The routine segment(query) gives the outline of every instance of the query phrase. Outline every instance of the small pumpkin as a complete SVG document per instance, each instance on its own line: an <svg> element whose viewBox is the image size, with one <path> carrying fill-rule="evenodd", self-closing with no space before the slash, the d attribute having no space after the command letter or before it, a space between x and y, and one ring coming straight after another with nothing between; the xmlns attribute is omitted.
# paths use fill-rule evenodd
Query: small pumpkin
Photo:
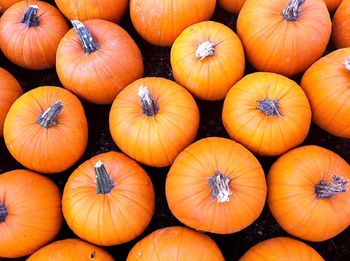
<svg viewBox="0 0 350 261"><path fill-rule="evenodd" d="M67 239L56 241L40 249L31 255L26 261L59 261L83 260L104 261L114 261L114 258L105 250L101 248L76 238Z"/></svg>
<svg viewBox="0 0 350 261"><path fill-rule="evenodd" d="M258 72L246 76L232 87L226 96L223 108L222 117L224 126L231 138L240 143L254 153L264 156L270 156L279 155L292 148L297 146L303 142L307 135L310 127L311 119L311 110L306 96L302 89L293 81L281 75L265 72Z"/></svg>
<svg viewBox="0 0 350 261"><path fill-rule="evenodd" d="M195 96L201 99L208 100L216 100L223 99L231 86L243 77L245 64L244 50L241 42L237 35L229 28L223 24L211 21L205 21L188 27L183 31L175 41L171 49L171 62L172 70L175 80L191 92Z"/></svg>
<svg viewBox="0 0 350 261"><path fill-rule="evenodd" d="M0 14L1 14L5 11L12 5L17 2L23 1L21 0L0 0Z"/></svg>
<svg viewBox="0 0 350 261"><path fill-rule="evenodd" d="M126 87L117 97L113 103L110 113L109 120L111 134L114 141L122 151L135 160L144 164L155 167L163 167L171 165L175 158L183 149L194 141L199 127L199 111L195 101L191 95L183 87L172 81L158 77L148 77L139 79Z"/></svg>
<svg viewBox="0 0 350 261"><path fill-rule="evenodd" d="M228 234L239 231L247 227L255 221L261 213L265 203L267 189L263 170L257 159L246 149L241 145L231 140L223 138L212 137L199 140L188 147L178 155L170 169L166 181L166 196L169 207L174 216L186 225L197 230L205 231L213 233Z"/></svg>
<svg viewBox="0 0 350 261"><path fill-rule="evenodd" d="M135 245L128 254L127 261L142 260L184 260L219 261L223 261L225 260L220 250L214 241L208 236L184 227L174 226L176 227L169 227L156 230L138 242Z"/></svg>
<svg viewBox="0 0 350 261"><path fill-rule="evenodd" d="M344 0L322 0L326 3L327 9L328 7L329 12L333 13L339 6Z"/></svg>
<svg viewBox="0 0 350 261"><path fill-rule="evenodd" d="M348 191L350 174L350 165L338 155L333 152L321 147L309 145L294 149L281 156L272 166L269 172L267 180L268 184L268 205L273 215L280 226L290 234L305 240L312 241L322 241L327 240L337 235L350 225L350 192Z"/></svg>
<svg viewBox="0 0 350 261"><path fill-rule="evenodd" d="M249 61L258 71L265 71L278 73L287 76L292 76L303 72L313 63L321 57L328 43L331 33L331 22L329 13L323 0L272 0L268 1L254 0L246 0L239 14L237 22L237 32L242 42Z"/></svg>
<svg viewBox="0 0 350 261"><path fill-rule="evenodd" d="M0 20L0 47L5 56L13 63L27 69L38 70L51 68L55 65L56 55L56 51L60 40L68 30L68 26L64 18L56 8L46 2L33 0L27 0L16 3L5 11Z"/></svg>
<svg viewBox="0 0 350 261"><path fill-rule="evenodd" d="M62 88L51 86L42 86L34 89L26 93L16 100L10 109L6 117L4 125L4 137L7 148L15 159L24 166L32 170L47 174L61 172L72 166L83 154L87 145L88 133L87 121L85 116L84 109L79 100L73 94Z"/></svg>
<svg viewBox="0 0 350 261"><path fill-rule="evenodd" d="M218 0L219 6L223 9L231 13L233 13L238 14L240 11L242 7L246 0Z"/></svg>
<svg viewBox="0 0 350 261"><path fill-rule="evenodd" d="M150 222L154 211L154 192L152 183L146 172L134 161L121 153L113 152L108 152L97 155L86 161L77 168L68 179L64 189L62 202L63 212L66 222L74 233L83 239L97 245L108 246L121 244L129 241L140 235L146 228Z"/></svg>
<svg viewBox="0 0 350 261"><path fill-rule="evenodd" d="M342 2L336 11L333 18L332 29L332 37L334 45L339 49L340 48L350 47L350 35L349 31L350 27L350 0L343 0Z"/></svg>
<svg viewBox="0 0 350 261"><path fill-rule="evenodd" d="M303 261L307 260L312 261L323 261L324 259L313 248L302 242L297 240L285 237L278 237L265 240L255 245L248 250L238 261L267 261L265 260L274 261L278 261L282 260L287 261Z"/></svg>
<svg viewBox="0 0 350 261"><path fill-rule="evenodd" d="M25 170L13 170L0 175L0 257L14 258L29 255L52 240L58 233L61 227L62 220L61 207L61 199L58 187L49 179L33 172Z"/></svg>
<svg viewBox="0 0 350 261"><path fill-rule="evenodd" d="M88 20L83 23L77 20L72 20L73 28L63 38L60 43L57 50L57 61L56 68L59 79L65 88L71 91L81 98L93 103L102 104L111 104L119 92L126 86L135 80L143 76L143 62L141 53L135 42L123 28L111 22L97 19Z"/></svg>
<svg viewBox="0 0 350 261"><path fill-rule="evenodd" d="M10 108L13 103L18 97L22 95L23 92L21 87L17 80L8 72L4 69L0 67L0 122L0 137L4 136L3 135L3 130L5 118Z"/></svg>
<svg viewBox="0 0 350 261"><path fill-rule="evenodd" d="M195 0L191 1L185 0L161 0L157 1L151 0L130 0L130 14L133 25L138 33L147 41L152 44L160 46L171 46L180 33L186 28L191 25L199 22L209 20L214 12L216 4L216 0Z"/></svg>

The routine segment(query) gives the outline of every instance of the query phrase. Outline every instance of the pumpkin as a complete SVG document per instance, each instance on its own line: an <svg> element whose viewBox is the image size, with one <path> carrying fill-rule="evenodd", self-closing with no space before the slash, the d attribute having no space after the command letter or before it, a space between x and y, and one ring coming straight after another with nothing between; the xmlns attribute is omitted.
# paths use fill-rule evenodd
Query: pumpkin
<svg viewBox="0 0 350 261"><path fill-rule="evenodd" d="M242 7L246 0L218 0L219 6L223 9L231 13L233 13L238 14L240 11Z"/></svg>
<svg viewBox="0 0 350 261"><path fill-rule="evenodd" d="M57 50L57 61L56 68L59 79L65 88L71 91L81 98L93 103L102 104L111 104L119 92L126 86L135 80L143 76L143 62L140 50L136 44L126 31L117 25L111 22L97 19L88 20L83 23L77 20L72 20L73 28L63 38L60 43Z"/></svg>
<svg viewBox="0 0 350 261"><path fill-rule="evenodd" d="M58 187L52 181L45 177L27 170L13 170L0 175L0 257L14 258L29 255L52 240L58 233L60 229L62 221L61 206L61 199Z"/></svg>
<svg viewBox="0 0 350 261"><path fill-rule="evenodd" d="M244 51L241 42L236 34L228 27L220 23L210 21L206 21L191 26L185 29L179 36L174 43L171 49L171 62L172 70L175 80L191 92L195 96L205 100L216 100L223 99L231 86L243 77L245 64Z"/></svg>
<svg viewBox="0 0 350 261"><path fill-rule="evenodd" d="M341 48L350 47L350 35L349 31L350 25L350 0L344 0L334 14L332 28L333 28L332 33L332 37L334 44L338 49Z"/></svg>
<svg viewBox="0 0 350 261"><path fill-rule="evenodd" d="M343 48L335 51L323 57L309 68L302 77L301 85L305 92L310 102L313 115L313 121L322 128L333 135L346 138L350 138L350 121L349 117L350 113L350 99L350 48Z"/></svg>
<svg viewBox="0 0 350 261"><path fill-rule="evenodd" d="M265 203L267 189L263 170L257 159L246 149L241 145L229 139L214 137L199 140L188 147L178 155L170 169L166 179L166 196L169 207L174 216L184 224L197 230L205 231L213 233L228 234L239 231L247 227L255 221L261 213Z"/></svg>
<svg viewBox="0 0 350 261"><path fill-rule="evenodd" d="M18 97L22 95L23 92L21 87L16 79L8 72L4 69L0 67L0 98L1 96L0 105L0 137L4 136L3 135L3 130L5 118L10 108L13 103Z"/></svg>
<svg viewBox="0 0 350 261"><path fill-rule="evenodd" d="M327 9L328 7L329 12L334 12L344 0L322 0L326 3Z"/></svg>
<svg viewBox="0 0 350 261"><path fill-rule="evenodd" d="M175 158L183 149L194 141L199 127L199 111L195 101L191 95L181 86L172 81L158 77L149 77L140 79L127 86L117 97L113 103L109 117L110 130L113 140L122 151L130 157L144 164L155 167L163 167L171 165Z"/></svg>
<svg viewBox="0 0 350 261"><path fill-rule="evenodd" d="M81 238L97 245L110 246L124 243L134 239L144 231L150 222L154 211L154 203L155 197L152 183L146 172L134 161L121 153L113 152L107 152L95 156L81 164L72 174L68 179L64 189L62 203L63 213L66 221L73 232Z"/></svg>
<svg viewBox="0 0 350 261"><path fill-rule="evenodd" d="M84 153L87 143L88 135L87 122L83 108L80 102L73 94L62 88L51 86L42 86L34 89L26 93L16 100L10 109L5 120L4 127L4 137L7 148L12 155L19 163L32 170L47 174L61 172L72 166Z"/></svg>
<svg viewBox="0 0 350 261"><path fill-rule="evenodd" d="M68 30L68 26L64 18L56 8L47 3L42 1L27 0L16 3L5 11L0 20L0 46L5 56L13 63L26 69L39 70L53 67L55 64L56 51L60 40Z"/></svg>
<svg viewBox="0 0 350 261"><path fill-rule="evenodd" d="M55 0L56 4L60 10L69 20L76 19L83 21L90 19L101 19L110 21L114 22L119 21L125 12L127 8L128 4L128 0L112 0L114 1L106 0L95 0L91 1L79 0L75 1L67 0Z"/></svg>
<svg viewBox="0 0 350 261"><path fill-rule="evenodd" d="M280 226L290 234L308 241L322 241L327 240L337 235L349 226L350 222L350 192L348 191L350 174L350 165L338 155L333 152L318 146L309 145L294 149L281 156L272 166L269 172L267 180L268 184L268 205L273 215Z"/></svg>
<svg viewBox="0 0 350 261"><path fill-rule="evenodd" d="M170 227L159 229L150 234L138 242L135 245L128 254L127 261L140 260L179 260L184 261L188 260L215 261L223 261L225 260L220 250L214 241L208 236L184 227L174 226L176 227Z"/></svg>
<svg viewBox="0 0 350 261"><path fill-rule="evenodd" d="M171 46L180 33L186 28L191 25L199 22L209 20L214 12L216 4L216 0L194 0L190 1L186 0L160 0L156 1L152 0L130 0L130 14L132 23L136 30L145 40L154 45L163 46Z"/></svg>
<svg viewBox="0 0 350 261"><path fill-rule="evenodd" d="M311 110L306 96L302 89L293 81L281 75L265 72L258 72L246 76L232 87L225 98L222 115L223 124L231 138L240 143L254 153L263 156L270 156L279 155L288 150L301 144L307 136L310 127L311 119Z"/></svg>
<svg viewBox="0 0 350 261"><path fill-rule="evenodd" d="M329 13L323 0L272 0L268 1L256 0L246 0L239 14L237 22L237 32L244 46L249 62L259 71L265 71L278 73L287 76L295 75L304 71L313 63L321 57L328 43L331 33L331 22Z"/></svg>
<svg viewBox="0 0 350 261"><path fill-rule="evenodd" d="M322 261L324 260L313 248L302 242L297 240L285 237L278 237L265 240L255 245L248 250L238 261L263 261L267 260L272 261L278 261L282 260L289 261L303 261L307 260L312 261Z"/></svg>
<svg viewBox="0 0 350 261"><path fill-rule="evenodd" d="M22 1L20 0L0 0L0 14L1 14L6 10L12 5L15 3Z"/></svg>
<svg viewBox="0 0 350 261"><path fill-rule="evenodd" d="M105 250L99 247L95 246L91 244L75 238L67 239L56 241L40 249L31 255L26 261L55 261L59 260L61 261L82 260L105 261L114 261L113 257Z"/></svg>

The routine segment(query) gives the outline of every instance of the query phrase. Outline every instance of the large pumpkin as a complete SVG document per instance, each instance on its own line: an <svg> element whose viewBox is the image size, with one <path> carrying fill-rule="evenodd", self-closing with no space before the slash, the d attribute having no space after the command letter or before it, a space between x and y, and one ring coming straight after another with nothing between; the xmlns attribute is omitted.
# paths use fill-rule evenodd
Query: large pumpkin
<svg viewBox="0 0 350 261"><path fill-rule="evenodd" d="M342 2L346 1L344 0L323 0L326 4L327 7L330 12L334 12Z"/></svg>
<svg viewBox="0 0 350 261"><path fill-rule="evenodd" d="M246 149L241 145L231 140L216 137L202 139L191 145L178 155L170 169L166 181L166 196L170 210L176 218L186 225L197 230L206 231L213 233L228 234L242 230L254 222L260 214L264 206L266 197L266 184L263 170L257 159Z"/></svg>
<svg viewBox="0 0 350 261"><path fill-rule="evenodd" d="M0 20L0 47L5 56L13 63L24 68L36 70L51 68L55 65L56 51L60 40L68 30L68 26L64 18L56 8L47 3L42 1L29 0L19 2L13 5L5 11Z"/></svg>
<svg viewBox="0 0 350 261"><path fill-rule="evenodd" d="M232 87L228 93L225 99L222 116L223 123L227 131L231 138L240 143L253 152L259 155L269 156L278 155L302 143L308 134L311 120L311 110L306 96L302 89L293 81L281 75L264 72L258 72L246 76Z"/></svg>
<svg viewBox="0 0 350 261"><path fill-rule="evenodd" d="M64 87L84 99L90 102L100 104L111 104L119 92L126 86L135 80L143 76L143 62L140 50L134 41L124 29L112 22L96 19L84 21L84 24L76 20L71 21L74 27L63 38L60 43L57 50L57 61L56 68L58 76Z"/></svg>
<svg viewBox="0 0 350 261"><path fill-rule="evenodd" d="M135 162L121 153L113 152L107 152L95 156L83 163L75 170L69 178L65 186L63 195L62 204L64 217L72 231L81 238L97 245L110 246L125 243L135 238L145 230L151 220L154 210L154 192L152 183L146 172Z"/></svg>
<svg viewBox="0 0 350 261"><path fill-rule="evenodd" d="M286 76L291 76L302 72L308 68L311 64L321 57L326 47L330 37L331 31L331 22L328 10L323 0L246 0L240 13L237 22L237 32L243 44L248 58L250 62L257 70L273 72L282 74Z"/></svg>
<svg viewBox="0 0 350 261"><path fill-rule="evenodd" d="M336 11L334 17L333 16L332 33L332 37L334 44L337 48L341 48L350 47L350 0L343 0L342 2Z"/></svg>
<svg viewBox="0 0 350 261"><path fill-rule="evenodd" d="M172 70L175 80L190 91L193 95L205 100L216 100L223 99L231 86L243 77L245 64L244 50L241 42L237 35L228 27L219 23L210 21L206 21L191 26L185 29L179 36L174 43L171 49L171 62Z"/></svg>
<svg viewBox="0 0 350 261"><path fill-rule="evenodd" d="M61 172L73 165L84 153L87 143L88 135L87 122L83 108L80 102L73 94L62 88L51 86L44 86L32 90L26 93L16 100L10 109L5 120L4 129L4 137L7 148L15 159L27 168L46 174Z"/></svg>
<svg viewBox="0 0 350 261"><path fill-rule="evenodd" d="M193 24L210 19L215 9L216 0L160 0L156 1L152 0L130 0L130 14L132 22L136 30L144 39L152 44L162 46L171 46L172 44L178 36L184 29Z"/></svg>
<svg viewBox="0 0 350 261"><path fill-rule="evenodd" d="M25 170L15 170L0 175L0 257L14 258L29 255L52 240L58 233L60 229L62 221L61 206L61 199L59 190L53 182L47 178L36 173Z"/></svg>
<svg viewBox="0 0 350 261"><path fill-rule="evenodd" d="M17 2L23 1L21 0L0 0L0 14L1 14L5 11L12 5Z"/></svg>
<svg viewBox="0 0 350 261"><path fill-rule="evenodd" d="M194 99L184 88L172 81L162 78L151 77L140 79L127 86L117 97L112 106L109 117L110 131L113 139L120 149L130 157L142 163L156 167L163 167L171 165L177 155L187 146L193 142L196 136L199 125L199 113L198 108Z"/></svg>
<svg viewBox="0 0 350 261"><path fill-rule="evenodd" d="M310 145L297 148L288 152L280 157L273 165L270 170L268 176L268 205L273 215L282 228L290 234L305 240L314 241L322 241L327 240L335 236L345 229L350 225L350 192L348 192L350 175L350 165L338 155L324 148Z"/></svg>
<svg viewBox="0 0 350 261"><path fill-rule="evenodd" d="M229 12L237 14L239 13L242 7L246 0L218 0L220 7Z"/></svg>
<svg viewBox="0 0 350 261"><path fill-rule="evenodd" d="M309 68L305 73L302 79L301 84L310 102L313 116L313 121L322 128L333 135L346 138L350 138L350 98L350 48L346 48L337 50L323 57Z"/></svg>
<svg viewBox="0 0 350 261"><path fill-rule="evenodd" d="M225 260L220 250L214 241L208 236L184 227L166 227L168 228L158 229L141 240L132 248L127 257L127 261L134 261L167 260L192 261L196 260L207 261L223 261Z"/></svg>

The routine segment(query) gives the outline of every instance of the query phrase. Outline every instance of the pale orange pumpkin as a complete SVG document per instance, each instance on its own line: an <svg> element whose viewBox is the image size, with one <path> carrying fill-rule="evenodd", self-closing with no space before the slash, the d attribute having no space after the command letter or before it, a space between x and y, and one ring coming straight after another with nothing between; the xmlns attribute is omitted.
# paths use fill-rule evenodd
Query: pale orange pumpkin
<svg viewBox="0 0 350 261"><path fill-rule="evenodd" d="M344 0L340 5L336 11L333 18L332 27L332 38L334 43L337 48L341 48L350 47L350 0Z"/></svg>
<svg viewBox="0 0 350 261"><path fill-rule="evenodd" d="M246 0L218 0L220 7L229 12L237 14L239 13L242 7Z"/></svg>

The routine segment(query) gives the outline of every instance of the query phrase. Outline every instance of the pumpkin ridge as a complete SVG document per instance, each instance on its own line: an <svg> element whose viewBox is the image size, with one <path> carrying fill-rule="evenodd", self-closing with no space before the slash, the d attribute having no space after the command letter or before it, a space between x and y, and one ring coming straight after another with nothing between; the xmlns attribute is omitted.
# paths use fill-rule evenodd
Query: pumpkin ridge
<svg viewBox="0 0 350 261"><path fill-rule="evenodd" d="M78 20L71 20L71 22L77 34L84 49L84 53L86 53L90 54L94 52L100 48L94 40L91 34L84 24Z"/></svg>
<svg viewBox="0 0 350 261"><path fill-rule="evenodd" d="M156 100L153 96L147 86L141 85L138 90L138 95L140 102L142 106L142 113L145 114L150 117L155 117L159 110L159 107Z"/></svg>
<svg viewBox="0 0 350 261"><path fill-rule="evenodd" d="M5 222L6 218L8 214L8 212L6 208L4 203L0 203L0 223Z"/></svg>
<svg viewBox="0 0 350 261"><path fill-rule="evenodd" d="M57 125L57 117L64 107L63 103L61 101L57 100L55 100L53 104L45 111L38 117L37 122L41 127L45 128L49 128L53 126Z"/></svg>
<svg viewBox="0 0 350 261"><path fill-rule="evenodd" d="M36 27L39 26L39 18L37 15L38 9L39 9L37 5L30 5L26 11L22 20L21 19L21 23L25 24L28 28L32 27Z"/></svg>
<svg viewBox="0 0 350 261"><path fill-rule="evenodd" d="M232 195L232 191L230 189L229 184L231 180L231 178L227 176L216 170L214 176L208 179L209 186L211 190L211 196L213 200L217 198L218 203L222 203L231 201L230 200L230 195Z"/></svg>
<svg viewBox="0 0 350 261"><path fill-rule="evenodd" d="M293 22L298 20L300 16L300 6L306 1L304 0L289 0L289 1L285 8L282 12L281 14L284 19L289 22Z"/></svg>
<svg viewBox="0 0 350 261"><path fill-rule="evenodd" d="M314 186L317 199L327 198L331 198L334 195L343 193L348 191L347 184L348 186L349 180L344 179L342 176L333 175L332 177L333 181L328 181L322 180L317 184Z"/></svg>
<svg viewBox="0 0 350 261"><path fill-rule="evenodd" d="M115 186L115 185L111 179L104 165L100 159L95 165L96 182L97 188L97 194L107 194L111 192L111 191Z"/></svg>

